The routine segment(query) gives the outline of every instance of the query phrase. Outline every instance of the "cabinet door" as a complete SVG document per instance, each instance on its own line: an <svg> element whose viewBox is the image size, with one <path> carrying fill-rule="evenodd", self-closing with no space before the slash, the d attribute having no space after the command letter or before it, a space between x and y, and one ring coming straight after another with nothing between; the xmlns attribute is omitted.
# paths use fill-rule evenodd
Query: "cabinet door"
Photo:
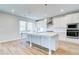
<svg viewBox="0 0 79 59"><path fill-rule="evenodd" d="M64 27L65 28L66 27L66 23L67 21L65 16L61 17L55 18L52 20L54 21L54 25L52 26L56 27L60 28L58 27Z"/></svg>
<svg viewBox="0 0 79 59"><path fill-rule="evenodd" d="M79 23L79 13L74 13L76 14L72 14L72 23Z"/></svg>
<svg viewBox="0 0 79 59"><path fill-rule="evenodd" d="M57 50L59 43L58 39L58 35L51 37L42 37L41 42L41 46L42 46L49 49L49 41L50 43L50 49L54 50L55 52Z"/></svg>
<svg viewBox="0 0 79 59"><path fill-rule="evenodd" d="M58 18L54 18L53 20L54 24L53 26L55 27L59 27L59 24L60 22Z"/></svg>
<svg viewBox="0 0 79 59"><path fill-rule="evenodd" d="M32 35L31 38L32 43L33 43L37 42L35 41L36 39L34 35Z"/></svg>
<svg viewBox="0 0 79 59"><path fill-rule="evenodd" d="M76 14L71 14L66 16L67 24L74 23L79 23L79 13L74 13Z"/></svg>
<svg viewBox="0 0 79 59"><path fill-rule="evenodd" d="M40 36L34 35L32 37L32 42L36 44L40 45L40 40L41 42Z"/></svg>
<svg viewBox="0 0 79 59"><path fill-rule="evenodd" d="M49 41L48 37L44 36L41 36L41 46L46 47L44 48L49 48Z"/></svg>
<svg viewBox="0 0 79 59"><path fill-rule="evenodd" d="M36 38L35 43L39 45L40 45L40 42L41 40L39 35L36 35Z"/></svg>

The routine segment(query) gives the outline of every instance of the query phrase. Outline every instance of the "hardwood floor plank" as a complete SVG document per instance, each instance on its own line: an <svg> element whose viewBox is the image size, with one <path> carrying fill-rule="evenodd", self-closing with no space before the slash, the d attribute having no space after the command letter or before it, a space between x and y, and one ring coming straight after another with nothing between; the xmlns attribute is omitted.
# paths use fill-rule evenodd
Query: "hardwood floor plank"
<svg viewBox="0 0 79 59"><path fill-rule="evenodd" d="M4 42L6 43L0 43L0 55L48 55L48 49L42 47L34 44L33 44L32 48L31 46L30 48L28 43L24 44L23 45L20 41L19 43L19 39L18 41ZM57 51L53 52L52 50L52 55L79 55L79 45L67 42L60 41L59 48L58 47Z"/></svg>

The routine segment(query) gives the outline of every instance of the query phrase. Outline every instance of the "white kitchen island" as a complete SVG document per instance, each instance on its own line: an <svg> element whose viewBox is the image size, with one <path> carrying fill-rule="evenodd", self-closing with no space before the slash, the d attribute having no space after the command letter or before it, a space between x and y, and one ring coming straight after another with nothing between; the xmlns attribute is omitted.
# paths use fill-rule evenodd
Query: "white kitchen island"
<svg viewBox="0 0 79 59"><path fill-rule="evenodd" d="M39 45L48 49L49 49L48 54L50 55L51 54L51 50L56 51L59 46L59 43L58 34L53 32L26 32L22 33L21 34L21 39L24 39L22 37L25 33L26 35L27 39L25 40L30 42L30 47L32 47L32 43Z"/></svg>

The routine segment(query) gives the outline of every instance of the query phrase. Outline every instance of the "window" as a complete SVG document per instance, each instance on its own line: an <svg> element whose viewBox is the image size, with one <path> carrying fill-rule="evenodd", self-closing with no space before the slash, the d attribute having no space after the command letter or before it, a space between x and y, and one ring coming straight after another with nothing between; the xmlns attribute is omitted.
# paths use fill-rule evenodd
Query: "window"
<svg viewBox="0 0 79 59"><path fill-rule="evenodd" d="M20 32L22 32L26 31L26 22L24 21L19 21L20 28Z"/></svg>

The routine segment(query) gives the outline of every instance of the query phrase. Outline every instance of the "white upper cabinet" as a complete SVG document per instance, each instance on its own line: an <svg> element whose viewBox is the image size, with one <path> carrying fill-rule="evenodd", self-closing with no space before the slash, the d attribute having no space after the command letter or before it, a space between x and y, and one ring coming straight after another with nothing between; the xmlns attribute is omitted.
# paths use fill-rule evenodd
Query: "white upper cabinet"
<svg viewBox="0 0 79 59"><path fill-rule="evenodd" d="M54 24L53 27L66 27L66 25L67 21L65 17L64 16L62 17L54 18L53 20Z"/></svg>
<svg viewBox="0 0 79 59"><path fill-rule="evenodd" d="M74 23L79 23L79 13L73 13L75 14L64 15L66 16L58 17L53 19L54 24L53 27L62 27L66 28L67 26L67 24Z"/></svg>
<svg viewBox="0 0 79 59"><path fill-rule="evenodd" d="M66 16L67 21L68 25L70 23L79 23L79 13L73 13L75 14L71 14Z"/></svg>

